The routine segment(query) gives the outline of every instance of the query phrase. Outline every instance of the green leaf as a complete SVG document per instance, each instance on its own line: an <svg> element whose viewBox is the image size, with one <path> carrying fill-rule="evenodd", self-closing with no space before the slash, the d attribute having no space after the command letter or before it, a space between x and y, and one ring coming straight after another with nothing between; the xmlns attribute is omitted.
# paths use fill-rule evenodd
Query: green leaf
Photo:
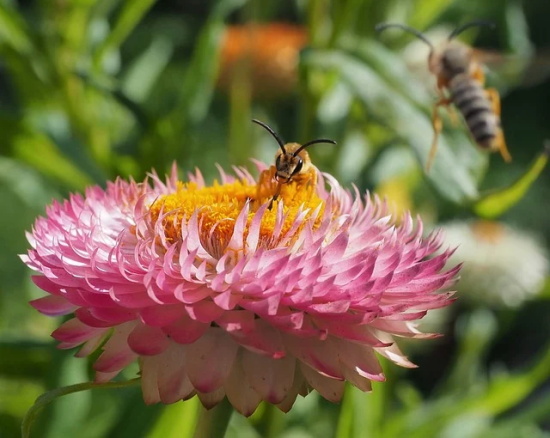
<svg viewBox="0 0 550 438"><path fill-rule="evenodd" d="M0 201L3 211L0 217L0 239L1 245L0 258L0 330L2 335L25 336L31 326L36 330L39 326L47 333L47 328L41 325L29 316L28 311L29 307L26 301L31 298L27 291L27 284L26 280L29 270L16 255L26 252L29 245L25 238L25 230L29 228L37 215L43 212L44 205L57 195L54 190L48 186L47 181L34 170L14 159L0 156ZM21 351L6 351L0 337L0 374L6 376L8 372L18 372L32 374L35 378L45 370L36 362L29 360L24 364L18 361ZM31 356L44 365L44 357L39 354L32 353ZM27 345L28 353L32 352L32 347Z"/></svg>
<svg viewBox="0 0 550 438"><path fill-rule="evenodd" d="M86 382L55 389L41 395L27 413L21 425L22 437L26 438L30 437L32 426L41 410L48 404L65 395L72 394L91 389L104 388L102 389L113 388L121 388L134 385L140 382L140 378L138 378L122 382L110 382L102 383Z"/></svg>
<svg viewBox="0 0 550 438"><path fill-rule="evenodd" d="M370 115L393 130L396 135L411 145L418 157L427 158L433 136L433 129L429 117L404 97L394 91L384 78L373 70L369 65L346 53L339 51L310 51L304 54L304 63L315 68L338 72L357 98L365 105ZM480 154L467 143L465 136L452 147L447 139L441 135L436 160L427 177L442 196L455 203L464 203L477 198L478 194L475 171L470 168L472 163L477 164Z"/></svg>
<svg viewBox="0 0 550 438"><path fill-rule="evenodd" d="M33 44L29 37L29 31L21 17L13 10L4 4L0 4L0 43L7 44L20 54L27 54L33 50Z"/></svg>
<svg viewBox="0 0 550 438"><path fill-rule="evenodd" d="M92 402L92 395L90 391L80 391L59 399L51 411L48 412L48 425L49 437L54 438L57 436L74 436L78 435L79 430L86 421L89 413ZM87 380L87 365L85 361L75 359L69 356L64 356L58 364L58 371L59 385L66 385L73 382ZM67 415L68 411L72 415Z"/></svg>
<svg viewBox="0 0 550 438"><path fill-rule="evenodd" d="M132 0L123 2L123 5L111 31L108 36L98 48L94 55L94 65L97 69L102 65L106 56L118 49L127 37L140 21L157 0Z"/></svg>
<svg viewBox="0 0 550 438"><path fill-rule="evenodd" d="M546 167L550 153L550 143L547 143L543 152L534 160L532 164L521 177L509 186L505 188L488 193L473 205L473 210L478 216L489 219L497 218L520 201L544 169Z"/></svg>
<svg viewBox="0 0 550 438"><path fill-rule="evenodd" d="M497 323L494 314L486 309L481 308L463 316L458 320L457 327L457 335L459 343L456 349L456 355L452 367L446 380L443 385L441 392L445 394L471 392L472 388L479 387L483 384L484 373L481 371L483 366L482 362L486 356L489 348L497 333Z"/></svg>
<svg viewBox="0 0 550 438"><path fill-rule="evenodd" d="M521 403L550 376L550 349L547 345L542 348L542 354L529 369L511 374L502 374L494 377L484 386L479 384L472 386L460 396L445 394L432 402L426 402L417 410L394 416L385 426L387 431L386 436L401 436L414 437L437 436L446 427L453 424L462 417L466 418L470 416L492 418L496 417Z"/></svg>
<svg viewBox="0 0 550 438"><path fill-rule="evenodd" d="M38 174L16 160L5 157L0 157L0 187L4 186L5 188L10 190L28 210L35 214L42 210L44 204L55 195L54 191L45 185L43 179Z"/></svg>
<svg viewBox="0 0 550 438"><path fill-rule="evenodd" d="M142 103L149 95L160 75L168 64L174 49L174 45L172 41L165 37L161 36L154 39L151 43L130 66L123 79L121 88L125 95L132 99L133 101Z"/></svg>
<svg viewBox="0 0 550 438"><path fill-rule="evenodd" d="M449 0L416 0L412 11L412 15L408 18L408 23L413 26L419 28L419 30L424 31L426 26L430 25L437 17L449 7Z"/></svg>
<svg viewBox="0 0 550 438"><path fill-rule="evenodd" d="M550 377L550 346L547 345L542 348L543 353L532 367L523 372L519 372L512 375L503 375L495 377L490 383L486 391L479 397L468 401L467 405L470 412L480 411L496 416L517 405L521 402L536 388Z"/></svg>
<svg viewBox="0 0 550 438"><path fill-rule="evenodd" d="M46 135L36 132L25 131L16 136L12 139L15 155L21 160L26 162L44 174L62 182L68 189L79 190L92 183L91 178L82 171L62 154L57 147Z"/></svg>
<svg viewBox="0 0 550 438"><path fill-rule="evenodd" d="M184 96L182 102L185 106L189 119L194 123L198 122L205 117L212 98L218 69L220 48L224 30L224 21L228 14L244 4L246 0L223 0L218 3L210 16L201 33L183 81Z"/></svg>
<svg viewBox="0 0 550 438"><path fill-rule="evenodd" d="M550 299L550 277L548 277L540 294L540 298L545 299Z"/></svg>
<svg viewBox="0 0 550 438"><path fill-rule="evenodd" d="M431 83L436 81L428 72L425 78L426 84L419 84L401 52L397 52L376 41L371 40L361 41L354 38L348 38L343 40L341 46L348 52L356 56L366 64L373 68L394 91L401 94L416 104L426 107L432 104L434 99L434 95L427 84ZM427 62L427 57L428 51L426 48L426 58L420 58L419 63Z"/></svg>

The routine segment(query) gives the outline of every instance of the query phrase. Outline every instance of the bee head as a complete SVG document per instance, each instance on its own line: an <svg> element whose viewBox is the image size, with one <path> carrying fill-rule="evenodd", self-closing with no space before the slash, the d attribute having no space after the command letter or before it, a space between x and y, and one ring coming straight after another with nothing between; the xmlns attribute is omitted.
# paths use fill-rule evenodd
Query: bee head
<svg viewBox="0 0 550 438"><path fill-rule="evenodd" d="M289 183L297 175L308 167L310 163L309 155L305 149L312 144L321 143L337 144L335 141L327 139L318 139L310 141L302 145L295 143L284 144L281 138L266 124L253 118L253 122L265 128L275 138L281 149L276 156L275 165L276 171L275 176L278 181L282 183Z"/></svg>
<svg viewBox="0 0 550 438"><path fill-rule="evenodd" d="M453 43L444 49L441 55L440 61L441 63L441 69L443 74L448 77L452 77L462 73L467 73L471 63L472 56L472 52L470 48L461 44Z"/></svg>
<svg viewBox="0 0 550 438"><path fill-rule="evenodd" d="M494 27L494 23L482 20L476 20L465 24L456 28L449 36L445 47L441 50L436 51L434 45L430 42L426 36L417 30L406 25L398 23L380 23L374 28L378 33L388 28L399 28L414 35L419 39L429 46L430 50L428 60L430 71L438 75L442 75L446 78L454 76L458 74L467 72L471 62L472 53L468 47L451 41L464 31L472 27L479 27L483 26Z"/></svg>
<svg viewBox="0 0 550 438"><path fill-rule="evenodd" d="M279 151L276 156L275 165L276 171L275 175L278 181L285 183L290 182L295 175L299 174L303 169L309 165L310 161L307 151L303 150L297 155L294 151L302 147L297 143L290 143L283 146L285 152Z"/></svg>

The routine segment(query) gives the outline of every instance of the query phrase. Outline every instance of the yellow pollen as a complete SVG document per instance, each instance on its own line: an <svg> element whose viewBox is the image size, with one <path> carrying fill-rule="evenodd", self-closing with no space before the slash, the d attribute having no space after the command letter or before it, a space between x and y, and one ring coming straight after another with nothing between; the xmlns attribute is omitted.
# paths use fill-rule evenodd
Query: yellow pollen
<svg viewBox="0 0 550 438"><path fill-rule="evenodd" d="M263 174L272 173L271 169L263 172L258 183L253 185L243 179L231 183L221 184L216 181L210 186L200 188L194 183L178 182L176 192L157 198L149 208L150 217L153 224L161 219L165 237L170 242L176 242L182 238L182 223L186 223L196 211L198 215L199 233L203 245L217 252L224 252L232 236L236 220L247 202L251 202L243 237L248 236L248 230L259 207L272 199L277 183L269 176ZM283 202L283 211L285 218L280 236L284 236L291 227L301 209L309 209L306 217L310 217L317 207L322 204L320 214L315 218L314 227L319 226L325 204L316 194L313 185L297 181L293 181L282 185L278 199L273 202L271 208L266 210L260 226L260 246L278 244L272 241L272 234L275 227L279 202ZM300 232L302 227L296 229L296 235Z"/></svg>

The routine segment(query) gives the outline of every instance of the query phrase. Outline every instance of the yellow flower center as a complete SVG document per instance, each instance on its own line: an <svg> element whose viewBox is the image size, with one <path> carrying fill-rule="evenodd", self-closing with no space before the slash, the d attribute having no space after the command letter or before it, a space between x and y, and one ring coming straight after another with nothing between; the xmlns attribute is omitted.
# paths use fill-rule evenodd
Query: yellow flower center
<svg viewBox="0 0 550 438"><path fill-rule="evenodd" d="M324 208L324 202L316 195L314 184L310 181L297 180L282 185L277 200L272 200L278 184L272 179L273 169L262 172L258 184L252 184L244 180L237 180L231 183L221 184L216 181L209 187L198 187L196 183L187 183L179 182L176 192L157 198L149 208L150 218L154 224L161 218L166 239L171 242L176 242L182 238L182 224L186 223L196 211L198 215L199 231L202 243L222 254L232 237L236 220L247 202L251 203L244 231L244 238L248 235L249 228L256 213L263 204L272 202L271 208L266 209L261 221L259 246L278 244L272 238L277 220L278 205L282 201L284 219L279 237L284 236L291 228L298 214L307 209L306 219L314 219L313 227L318 227ZM312 218L316 208L322 205L317 217ZM305 222L295 230L294 235L299 234Z"/></svg>

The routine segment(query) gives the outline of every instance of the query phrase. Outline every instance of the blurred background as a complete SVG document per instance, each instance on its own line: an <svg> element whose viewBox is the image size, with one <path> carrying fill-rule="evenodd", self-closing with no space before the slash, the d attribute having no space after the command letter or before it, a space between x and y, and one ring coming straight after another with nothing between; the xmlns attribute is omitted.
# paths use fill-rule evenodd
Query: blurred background
<svg viewBox="0 0 550 438"><path fill-rule="evenodd" d="M309 149L315 164L344 183L388 197L397 213L407 209L422 216L428 230L440 225L447 230L448 245L460 245L455 261L465 261L457 302L447 310L430 312L420 327L445 334L435 341L402 342L402 347L420 367L410 371L387 365L387 381L366 395L350 388L341 404L333 405L312 394L298 402L287 416L265 405L249 420L234 415L227 436L252 437L416 437L550 437L550 285L548 279L550 173L545 168L544 140L550 138L550 2L546 0L454 0L295 0L291 1L201 0L0 0L0 277L0 437L17 437L23 415L39 395L50 389L92 379L90 364L56 348L49 335L59 322L35 312L27 302L43 295L30 281L30 273L17 256L29 248L24 234L49 203L96 183L102 186L118 176L140 180L153 168L163 175L175 160L182 176L197 166L211 181L216 175L215 164L253 167L250 157L272 162L277 146L273 138L250 120L255 117L271 125L286 141L304 142L321 137L336 139L338 146L317 145ZM458 38L475 47L486 66L487 86L496 87L502 97L502 122L513 163L477 150L461 121L454 123L443 107L444 130L433 167L427 174L424 167L432 138L431 112L435 97L435 79L427 70L428 47L412 35L394 28L377 35L373 26L382 21L405 23L424 32L436 44L443 41L455 27L475 19L493 20L497 29L471 28ZM144 406L138 386L129 389L88 391L59 399L39 415L32 437L150 437L191 436L198 408L195 400L168 406ZM120 377L134 378L135 370Z"/></svg>

